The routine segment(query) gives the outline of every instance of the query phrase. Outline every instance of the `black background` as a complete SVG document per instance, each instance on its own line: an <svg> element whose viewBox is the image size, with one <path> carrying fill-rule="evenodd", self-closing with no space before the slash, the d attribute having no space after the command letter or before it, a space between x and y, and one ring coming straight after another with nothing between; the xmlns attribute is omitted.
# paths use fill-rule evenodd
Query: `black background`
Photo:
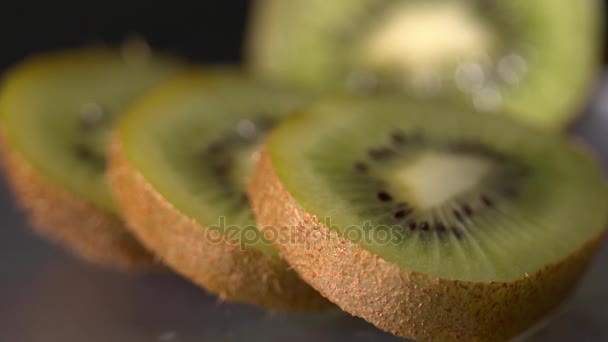
<svg viewBox="0 0 608 342"><path fill-rule="evenodd" d="M242 49L242 38L245 28L249 2L244 0L210 1L201 0L196 3L184 3L164 1L154 5L124 1L120 4L103 1L89 2L85 1L67 6L61 6L55 2L36 4L5 0L0 4L0 71L30 54L41 51L99 42L118 44L128 35L135 33L144 37L153 48L175 52L199 62L239 61Z"/></svg>
<svg viewBox="0 0 608 342"><path fill-rule="evenodd" d="M82 45L88 43L101 42L118 43L129 33L138 33L145 37L154 48L175 52L199 62L223 62L238 61L242 54L242 44L248 10L251 1L239 0L184 2L164 1L154 5L130 2L115 3L106 1L84 2L68 5L55 2L33 3L5 0L0 6L0 71L30 54L45 50ZM604 53L605 62L608 54Z"/></svg>

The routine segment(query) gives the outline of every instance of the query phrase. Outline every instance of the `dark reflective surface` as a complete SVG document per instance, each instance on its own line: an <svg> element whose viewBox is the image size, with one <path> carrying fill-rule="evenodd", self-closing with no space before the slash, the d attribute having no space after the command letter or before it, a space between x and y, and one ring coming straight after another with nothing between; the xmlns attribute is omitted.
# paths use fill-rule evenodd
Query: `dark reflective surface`
<svg viewBox="0 0 608 342"><path fill-rule="evenodd" d="M243 305L221 303L214 297L172 274L125 275L88 266L77 261L26 230L23 216L14 206L3 180L0 189L0 341L38 342L71 341L272 341L403 341L377 329L361 320L338 311L316 314L269 313L263 310ZM608 276L605 271L608 264L608 242L607 242L575 295L553 320L528 340L532 341L608 341ZM598 93L598 100L573 130L597 152L604 167L608 172L608 81Z"/></svg>

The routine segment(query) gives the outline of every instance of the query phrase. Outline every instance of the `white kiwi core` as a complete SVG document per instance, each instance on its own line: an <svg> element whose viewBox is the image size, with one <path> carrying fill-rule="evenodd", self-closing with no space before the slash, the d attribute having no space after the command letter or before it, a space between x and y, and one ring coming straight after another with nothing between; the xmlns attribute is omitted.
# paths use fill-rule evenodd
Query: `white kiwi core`
<svg viewBox="0 0 608 342"><path fill-rule="evenodd" d="M416 160L410 163L404 168L397 168L390 178L393 186L407 192L407 197L421 209L428 209L439 206L446 201L476 188L491 171L493 167L492 162L476 156L456 155L438 152L430 152L419 156Z"/></svg>
<svg viewBox="0 0 608 342"><path fill-rule="evenodd" d="M389 16L384 24L373 30L364 44L362 52L365 62L374 67L396 67L403 70L405 74L418 73L428 73L450 67L464 61L480 61L487 59L495 40L494 34L488 26L479 17L471 6L461 1L455 1L429 2L421 1L414 4L407 3L395 9Z"/></svg>

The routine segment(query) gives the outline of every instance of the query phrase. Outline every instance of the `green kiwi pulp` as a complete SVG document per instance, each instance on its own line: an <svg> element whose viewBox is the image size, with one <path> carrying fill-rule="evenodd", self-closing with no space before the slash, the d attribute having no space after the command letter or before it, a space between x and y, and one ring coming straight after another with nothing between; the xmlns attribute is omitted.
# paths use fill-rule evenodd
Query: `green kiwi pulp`
<svg viewBox="0 0 608 342"><path fill-rule="evenodd" d="M601 172L577 146L566 143L560 138L518 125L506 119L473 114L464 106L383 99L369 102L357 101L320 105L309 113L292 118L275 131L268 142L268 152L280 180L299 206L319 219L322 223L376 255L404 269L445 279L478 282L512 281L524 277L567 256L606 228L607 191Z"/></svg>
<svg viewBox="0 0 608 342"><path fill-rule="evenodd" d="M441 95L466 98L480 112L502 112L548 129L560 129L567 125L581 109L598 63L601 10L596 2L589 0L575 2L564 0L516 1L456 0L340 0L336 1L310 0L283 1L277 0L258 0L255 9L249 46L250 64L256 74L267 79L322 89L344 89L363 93L401 90L426 96Z"/></svg>
<svg viewBox="0 0 608 342"><path fill-rule="evenodd" d="M200 286L226 300L244 302L275 309L315 310L328 306L328 302L302 280L281 257L271 242L261 234L256 225L245 188L251 173L256 150L271 127L284 115L310 101L309 96L280 88L270 87L249 79L232 69L194 70L145 97L129 111L121 122L113 139L110 168L110 177L113 191L131 229L142 242L170 267Z"/></svg>
<svg viewBox="0 0 608 342"><path fill-rule="evenodd" d="M273 256L277 252L257 231L244 188L253 164L252 155L266 133L284 114L294 110L308 101L307 97L282 89L267 88L245 79L234 70L223 70L197 71L188 79L179 81L168 91L158 97L171 99L158 104L154 101L149 101L149 106L135 111L125 118L120 127L120 134L125 154L130 162L165 199L186 215L193 218L203 226L230 234L233 239L244 239L246 234L256 234L249 239L256 242L251 247Z"/></svg>
<svg viewBox="0 0 608 342"><path fill-rule="evenodd" d="M3 134L9 146L48 180L101 210L112 213L117 213L105 178L105 152L109 132L116 117L129 103L151 87L177 73L181 65L172 59L153 57L140 43L127 44L122 50L95 48L48 54L29 59L10 72L6 78L0 103Z"/></svg>

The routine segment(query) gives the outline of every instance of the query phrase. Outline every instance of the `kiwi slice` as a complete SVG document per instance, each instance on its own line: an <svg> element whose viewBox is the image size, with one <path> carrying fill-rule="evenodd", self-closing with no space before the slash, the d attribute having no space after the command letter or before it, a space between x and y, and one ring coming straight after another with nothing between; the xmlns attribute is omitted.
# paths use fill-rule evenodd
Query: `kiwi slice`
<svg viewBox="0 0 608 342"><path fill-rule="evenodd" d="M0 96L0 115L3 145L3 157L7 175L18 200L30 215L35 227L43 234L61 243L83 258L94 263L122 268L140 268L154 265L154 259L125 229L117 213L104 177L107 134L116 116L131 101L152 86L173 75L180 69L180 64L173 59L151 56L145 45L134 41L126 44L123 49L95 47L48 53L27 59L8 72Z"/></svg>
<svg viewBox="0 0 608 342"><path fill-rule="evenodd" d="M403 90L428 96L438 94L463 97L482 112L503 112L544 128L556 130L564 127L580 112L599 63L601 43L601 5L595 1L543 0L537 1L517 0L511 1L489 0L301 0L258 0L254 12L249 49L249 58L253 72L263 78L321 89L334 88L362 92L370 92Z"/></svg>
<svg viewBox="0 0 608 342"><path fill-rule="evenodd" d="M220 68L207 70L194 70L146 96L129 110L119 124L112 145L110 175L113 191L131 229L142 242L170 267L199 285L224 299L249 303L277 309L296 309L309 310L322 308L329 303L299 278L268 240L263 238L256 226L245 190L245 185L251 171L253 154L265 134L282 115L308 101L308 96L293 93L285 89L274 89L246 79L235 69Z"/></svg>
<svg viewBox="0 0 608 342"><path fill-rule="evenodd" d="M459 103L434 103L379 98L375 100L347 99L327 101L286 120L272 132L263 150L248 189L259 226L271 226L278 230L278 248L303 279L344 310L397 335L423 340L502 341L517 335L554 309L574 287L597 248L608 222L608 189L597 166L581 148L543 130L515 122L505 117L489 117Z"/></svg>

